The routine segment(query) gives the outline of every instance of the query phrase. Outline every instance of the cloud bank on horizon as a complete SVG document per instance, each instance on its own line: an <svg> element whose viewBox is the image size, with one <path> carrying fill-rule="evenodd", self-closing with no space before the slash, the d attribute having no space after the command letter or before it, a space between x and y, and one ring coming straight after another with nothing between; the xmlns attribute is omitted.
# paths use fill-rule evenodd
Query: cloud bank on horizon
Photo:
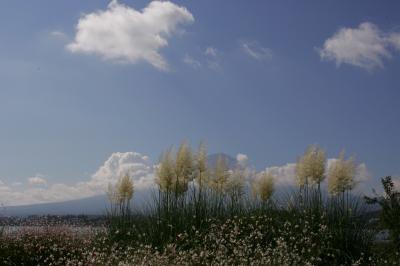
<svg viewBox="0 0 400 266"><path fill-rule="evenodd" d="M36 175L28 178L28 183L31 185L47 185L47 182L44 176L39 174Z"/></svg>
<svg viewBox="0 0 400 266"><path fill-rule="evenodd" d="M160 53L160 49L168 45L168 39L178 32L178 26L185 24L192 23L194 19L193 15L184 7L182 7L168 1L153 1L141 11L135 9L126 5L121 4L117 1L113 0L108 6L107 10L102 10L87 14L80 18L76 27L76 33L74 41L67 45L67 49L74 53L80 53L100 55L103 59L115 62L133 64L144 61L150 64L154 67L160 70L168 70L169 66L168 63Z"/></svg>
<svg viewBox="0 0 400 266"><path fill-rule="evenodd" d="M14 184L8 185L0 180L0 204L7 205L21 205L41 203L66 201L99 195L103 194L107 191L109 184L115 184L120 176L128 175L133 179L136 190L147 189L154 185L154 165L151 164L148 157L136 152L128 152L122 153L118 152L112 154L87 181L82 181L72 185L63 184L63 183L50 184L42 174L27 178L27 187L22 184L17 186Z"/></svg>
<svg viewBox="0 0 400 266"><path fill-rule="evenodd" d="M152 163L149 157L137 152L116 152L111 155L88 180L69 185L61 183L51 184L47 181L43 175L38 175L27 179L27 187L25 184L16 186L15 184L8 185L0 180L0 203L6 206L35 204L40 203L58 202L77 199L99 195L104 195L108 188L109 184L115 184L121 176L128 175L132 178L134 185L136 191L152 189L156 187L155 180L156 165ZM276 177L275 182L276 186L286 187L284 186L292 187L296 186L295 179L295 173L296 163L287 163L286 165L267 167L259 173L270 172ZM363 184L372 178L365 163L359 163L356 170L355 180L357 185L355 191L361 193L369 193L371 189ZM238 166L243 168L247 167L249 173L252 172L252 168L248 166L249 157L245 154L237 153L236 160ZM248 184L260 175L248 175L246 182ZM328 169L336 159L327 159L326 169Z"/></svg>

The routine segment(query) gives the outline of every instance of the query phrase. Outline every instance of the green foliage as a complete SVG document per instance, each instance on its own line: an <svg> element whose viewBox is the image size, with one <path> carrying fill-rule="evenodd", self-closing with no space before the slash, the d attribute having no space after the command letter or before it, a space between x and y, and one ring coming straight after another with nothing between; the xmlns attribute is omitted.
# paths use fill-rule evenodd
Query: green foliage
<svg viewBox="0 0 400 266"><path fill-rule="evenodd" d="M380 219L383 228L389 230L391 239L396 250L400 250L400 192L395 189L394 183L391 176L380 179L384 190L385 196L365 197L367 203L372 204L379 204L381 208L380 215Z"/></svg>
<svg viewBox="0 0 400 266"><path fill-rule="evenodd" d="M211 264L221 259L234 258L241 265L257 261L258 256L262 261L266 259L266 253L276 259L265 265L303 265L309 263L313 265L349 265L353 262L365 257L372 257L373 238L374 232L363 215L365 210L361 207L361 202L355 198L351 199L352 204L343 204L340 197L327 198L321 206L317 189L313 189L314 193L310 192L310 201L308 205L301 204L286 208L279 207L275 204L259 205L249 199L235 202L235 207L227 197L220 206L219 199L211 190L205 190L201 201L195 202L190 194L195 192L190 189L181 205L166 205L156 198L154 208L141 215L132 215L129 237L125 234L112 241L123 241L124 245L136 246L147 245L162 251L174 246L175 252L209 252L217 249L221 254L208 254L204 260ZM300 201L300 194L292 195L295 202ZM206 210L199 216L198 209ZM239 251L242 257L235 257ZM200 207L195 204L205 205Z"/></svg>
<svg viewBox="0 0 400 266"><path fill-rule="evenodd" d="M109 239L113 241L119 241L123 240L130 239L130 232L133 225L134 227L134 219L132 219L133 215L131 208L131 200L133 196L134 190L134 185L132 179L127 175L123 175L118 181L115 185L109 185L108 191L108 195L110 202L110 207L108 210L108 219Z"/></svg>
<svg viewBox="0 0 400 266"><path fill-rule="evenodd" d="M299 165L296 170L298 179L303 180L298 193L293 193L284 205L277 205L272 197L274 189L274 177L268 173L260 174L258 180L253 183L253 191L258 200L247 198L245 192L245 178L249 176L248 170L240 167L230 170L224 158L219 157L214 169L208 170L206 161L207 155L204 145L200 145L198 152L194 156L187 143L183 143L175 155L170 149L162 157L158 173L158 190L154 194L154 200L148 209L142 213L135 212L126 217L114 217L114 222L110 223L108 230L110 242L140 248L146 246L153 248L174 261L186 260L186 254L191 254L191 263L197 262L201 264L223 264L228 260L229 264L244 265L250 264L261 265L352 265L367 265L373 261L377 262L381 258L373 253L375 245L373 239L375 232L365 217L366 211L359 198L352 196L350 192L354 185L355 166L352 159L345 160L343 152L327 173L331 194L330 198L323 195L320 186L325 176L325 152L316 146L311 146L299 160ZM193 254L207 254L199 258L193 260ZM392 255L394 262L398 255ZM189 186L191 180L196 181Z"/></svg>
<svg viewBox="0 0 400 266"><path fill-rule="evenodd" d="M245 180L254 173L244 168L229 169L224 158L219 158L214 169L208 169L206 147L201 144L197 153L193 153L187 143L183 143L175 154L171 149L162 155L157 174L157 189L153 191L153 200L146 209L140 210L129 209L133 191L133 183L129 177L122 177L116 185L110 187L109 194L112 203L105 232L84 238L73 238L71 234L60 232L47 235L23 234L17 237L0 236L0 264L9 265L198 265L385 265L398 265L400 254L395 250L389 254L383 245L374 242L375 229L368 221L365 208L359 198L351 195L350 190L353 186L354 164L352 160L345 160L343 153L327 175L335 192L330 195L323 195L319 185L325 176L321 170L325 165L325 153L316 146L311 146L299 161L301 165L297 169L298 178L306 181L284 201L278 202L272 195L274 191L274 177L269 173L262 173L252 187L257 199L247 197ZM382 220L385 227L391 229L394 244L398 239L400 199L389 177L383 180L386 196L368 199L372 203L379 203L382 207Z"/></svg>

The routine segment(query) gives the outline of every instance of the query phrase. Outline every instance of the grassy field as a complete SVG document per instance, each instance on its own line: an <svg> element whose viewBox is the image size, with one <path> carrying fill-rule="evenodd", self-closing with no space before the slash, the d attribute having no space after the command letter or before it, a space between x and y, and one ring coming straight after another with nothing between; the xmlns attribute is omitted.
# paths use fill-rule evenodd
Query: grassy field
<svg viewBox="0 0 400 266"><path fill-rule="evenodd" d="M114 186L109 189L111 204L104 230L93 229L79 232L63 225L42 226L40 230L27 229L12 233L0 230L0 265L7 265L400 265L399 248L395 232L387 222L391 240L384 242L376 241L375 235L385 224L382 217L394 210L399 202L398 195L391 199L388 210L382 203L387 202L388 197L368 199L369 203L379 203L383 206L378 219L373 220L365 199L352 195L350 183L338 182L352 171L344 171L350 164L342 158L342 169L336 169L328 174L328 178L337 177L336 186L328 181L336 191L325 196L320 187L321 179L304 179L301 171L308 169L305 176L312 177L314 172L321 174L320 167L304 167L307 163L313 166L317 162L323 163L315 149L308 150L298 163L299 188L278 203L273 197L274 187L273 177L268 173L261 173L249 187L242 181L247 174L246 168L228 169L220 159L212 171L207 170L204 162L205 154L200 151L194 160L188 150L182 146L176 155L168 151L162 158L157 175L157 188L148 208L141 210L132 210L130 202L133 192L133 183L129 177L124 177Z"/></svg>
<svg viewBox="0 0 400 266"><path fill-rule="evenodd" d="M312 205L305 206L288 204L288 208L277 208L272 201L265 204L253 205L244 201L233 205L225 201L221 206L218 198L204 197L208 199L196 204L190 200L172 199L172 206L166 206L167 203L158 201L152 210L145 213L132 212L128 214L110 216L105 231L94 231L77 232L66 226L43 226L40 230L28 229L12 234L4 232L1 237L0 256L2 265L191 265L399 265L400 257L391 243L378 243L374 241L375 225L370 223L359 205L353 204L347 209L342 209L343 204L339 201L324 202L323 207Z"/></svg>

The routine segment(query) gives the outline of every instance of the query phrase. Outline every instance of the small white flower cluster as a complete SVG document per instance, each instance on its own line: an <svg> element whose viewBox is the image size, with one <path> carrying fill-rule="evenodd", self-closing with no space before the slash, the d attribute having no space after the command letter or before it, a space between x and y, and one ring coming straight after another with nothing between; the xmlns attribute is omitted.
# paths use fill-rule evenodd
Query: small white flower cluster
<svg viewBox="0 0 400 266"><path fill-rule="evenodd" d="M39 230L30 230L22 231L17 234L5 234L1 236L0 247L0 265L24 265L28 264L43 265L116 265L124 266L139 265L302 265L338 265L339 255L331 245L332 236L328 227L324 222L324 217L309 217L299 216L296 220L290 219L282 224L267 214L245 217L235 217L224 222L213 221L209 230L202 233L194 227L195 234L182 233L177 236L176 240L168 244L165 248L159 249L140 243L129 245L120 245L111 242L98 231L88 231L83 234L77 234L65 227L51 227ZM399 252L393 260L364 257L362 253L351 265L397 265L400 255ZM314 222L319 219L319 223Z"/></svg>

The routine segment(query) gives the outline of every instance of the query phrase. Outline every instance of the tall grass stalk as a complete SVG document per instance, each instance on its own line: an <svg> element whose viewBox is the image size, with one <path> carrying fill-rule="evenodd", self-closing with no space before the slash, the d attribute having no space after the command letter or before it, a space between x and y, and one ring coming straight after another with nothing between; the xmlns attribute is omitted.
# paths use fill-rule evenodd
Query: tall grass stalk
<svg viewBox="0 0 400 266"><path fill-rule="evenodd" d="M201 247L206 249L207 238L220 235L227 227L234 231L234 239L222 240L217 241L245 241L250 248L258 249L262 251L285 249L297 250L299 243L304 244L301 262L293 258L291 265L313 260L317 257L320 261L315 265L346 265L370 254L373 243L373 233L363 216L364 210L358 197L351 196L353 165L341 155L337 163L328 175L335 192L329 196L323 194L320 184L325 177L321 169L325 167L325 153L318 148L311 147L299 161L303 165L296 170L301 180L300 190L291 194L285 202L277 204L272 195L274 191L273 183L274 177L267 173L261 176L251 189L244 181L247 174L243 169L237 168L229 171L227 163L222 157L218 158L215 169L207 169L205 149L201 147L196 155L192 154L188 145L183 143L176 154L170 150L162 156L158 172L157 189L149 208L144 212L132 212L123 218L127 222L116 224L124 226L124 236L113 238L131 242L130 245L148 245L158 250L164 250L172 246L182 251L193 250ZM251 198L246 192L252 189L255 197ZM113 229L110 234L116 235L117 230ZM213 231L217 228L221 228L221 232ZM214 236L210 237L210 232L214 232Z"/></svg>

